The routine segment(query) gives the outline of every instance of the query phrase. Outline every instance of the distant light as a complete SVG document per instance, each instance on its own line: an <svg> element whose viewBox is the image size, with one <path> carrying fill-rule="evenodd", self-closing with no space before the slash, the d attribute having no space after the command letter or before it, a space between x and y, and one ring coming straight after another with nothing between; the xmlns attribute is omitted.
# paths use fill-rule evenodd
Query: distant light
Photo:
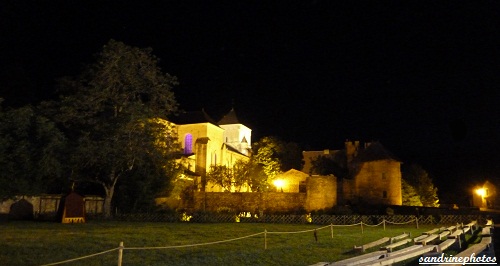
<svg viewBox="0 0 500 266"><path fill-rule="evenodd" d="M285 182L284 180L278 179L276 180L274 180L273 183L277 188L282 188L284 186Z"/></svg>
<svg viewBox="0 0 500 266"><path fill-rule="evenodd" d="M476 194L480 195L480 196L484 197L486 193L485 194L485 189L481 188L477 189L476 190Z"/></svg>

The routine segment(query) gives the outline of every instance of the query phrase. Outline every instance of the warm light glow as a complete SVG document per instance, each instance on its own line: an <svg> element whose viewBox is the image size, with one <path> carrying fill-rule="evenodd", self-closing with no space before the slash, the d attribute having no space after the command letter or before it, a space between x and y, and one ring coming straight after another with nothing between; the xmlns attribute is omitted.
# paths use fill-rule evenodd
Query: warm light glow
<svg viewBox="0 0 500 266"><path fill-rule="evenodd" d="M285 183L284 180L278 179L276 181L275 179L273 183L277 188L281 188L283 187Z"/></svg>
<svg viewBox="0 0 500 266"><path fill-rule="evenodd" d="M485 189L481 188L480 188L476 190L476 193L481 196L484 197L485 195Z"/></svg>

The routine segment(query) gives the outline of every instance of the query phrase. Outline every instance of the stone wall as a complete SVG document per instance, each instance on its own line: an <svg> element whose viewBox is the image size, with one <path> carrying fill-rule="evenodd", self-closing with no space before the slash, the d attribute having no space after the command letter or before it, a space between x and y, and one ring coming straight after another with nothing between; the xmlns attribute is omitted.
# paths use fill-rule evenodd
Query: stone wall
<svg viewBox="0 0 500 266"><path fill-rule="evenodd" d="M62 196L60 195L41 195L39 196L17 196L12 199L8 199L0 202L0 215L8 215L11 211L11 206L19 201L24 200L31 204L33 208L33 217L46 216L54 216L57 214ZM103 198L96 196L88 196L84 197L85 203L85 212L88 214L101 214L103 211Z"/></svg>
<svg viewBox="0 0 500 266"><path fill-rule="evenodd" d="M334 176L310 176L307 180L307 204L305 209L309 211L320 210L324 209L331 208L337 204L337 178Z"/></svg>
<svg viewBox="0 0 500 266"><path fill-rule="evenodd" d="M276 192L254 193L240 193L218 192L195 192L193 199L193 210L199 210L217 212L249 212L257 214L261 212L282 212L305 209L306 203L306 193L286 193Z"/></svg>
<svg viewBox="0 0 500 266"><path fill-rule="evenodd" d="M393 160L380 160L378 161L364 162L355 178L355 184L354 193L361 203L397 205L402 205L401 178L400 163Z"/></svg>
<svg viewBox="0 0 500 266"><path fill-rule="evenodd" d="M300 210L311 211L331 208L337 204L337 191L336 178L333 176L317 176L308 178L307 187L307 193L296 193L276 192L254 193L204 192L194 192L192 205L192 209L199 210L217 212L246 212L257 213L264 212L268 213L296 211Z"/></svg>
<svg viewBox="0 0 500 266"><path fill-rule="evenodd" d="M8 199L0 202L0 214L10 214L11 206L17 202L23 199L30 203L33 207L33 211L35 216L39 214L50 213L57 213L61 197L60 195L45 195L41 196L19 196L12 199Z"/></svg>

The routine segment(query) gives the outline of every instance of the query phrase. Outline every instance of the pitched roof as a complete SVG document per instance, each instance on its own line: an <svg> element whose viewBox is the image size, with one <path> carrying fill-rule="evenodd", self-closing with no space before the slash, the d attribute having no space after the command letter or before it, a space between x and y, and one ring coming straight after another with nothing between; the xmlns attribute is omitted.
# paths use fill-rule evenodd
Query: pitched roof
<svg viewBox="0 0 500 266"><path fill-rule="evenodd" d="M243 155L248 157L249 155L243 153L239 150L231 145L232 144L226 143L222 144L227 148L227 150Z"/></svg>
<svg viewBox="0 0 500 266"><path fill-rule="evenodd" d="M238 119L234 110L234 108L232 108L227 114L223 116L223 117L218 123L219 125L236 124L241 124Z"/></svg>
<svg viewBox="0 0 500 266"><path fill-rule="evenodd" d="M187 124L207 123L211 123L215 125L217 125L217 124L203 109L200 111L194 111L181 113L177 116L172 118L173 122L180 125Z"/></svg>
<svg viewBox="0 0 500 266"><path fill-rule="evenodd" d="M384 148L380 142L372 142L364 149L360 150L358 154L353 160L353 162L365 162L383 160L391 160L400 161L399 159L390 152Z"/></svg>

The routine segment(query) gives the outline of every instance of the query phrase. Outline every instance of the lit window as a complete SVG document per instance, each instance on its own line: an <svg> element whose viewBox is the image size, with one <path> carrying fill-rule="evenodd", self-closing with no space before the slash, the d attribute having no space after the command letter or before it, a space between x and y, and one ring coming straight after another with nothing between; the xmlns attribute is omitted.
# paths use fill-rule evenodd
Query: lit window
<svg viewBox="0 0 500 266"><path fill-rule="evenodd" d="M185 141L184 154L191 154L192 152L192 135L188 133L185 137Z"/></svg>

